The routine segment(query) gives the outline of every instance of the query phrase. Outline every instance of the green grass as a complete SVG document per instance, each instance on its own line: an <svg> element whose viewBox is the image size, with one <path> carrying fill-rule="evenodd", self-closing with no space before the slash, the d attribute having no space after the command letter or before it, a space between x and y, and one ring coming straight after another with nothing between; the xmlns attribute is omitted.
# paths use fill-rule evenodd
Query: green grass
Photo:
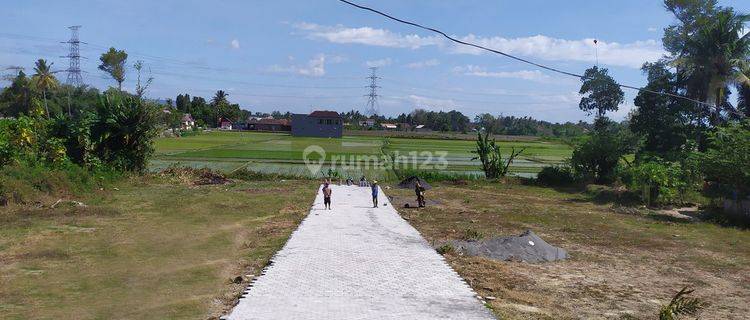
<svg viewBox="0 0 750 320"><path fill-rule="evenodd" d="M323 170L329 167L333 158L345 159L363 164L362 157L377 157L381 155L382 138L375 136L346 136L340 139L296 137L281 133L229 132L211 132L188 137L174 138L161 138L156 140L156 156L151 163L152 169L159 169L176 163L197 167L207 167L224 171L230 171L241 168L265 172L279 172L291 170L296 173L307 171L304 165L303 152L308 146L315 145L322 147L327 152ZM472 161L475 144L472 140L455 139L409 138L391 137L389 149L403 157L401 161L416 162L421 166L427 163L434 165L441 163L440 157L444 155L447 166L439 170L445 172L479 174L479 165L477 161ZM511 167L511 172L515 174L532 174L537 172L544 166L560 163L571 156L571 147L560 142L536 139L526 141L500 140L499 143L504 152L509 153L512 148L525 148L524 152ZM382 179L386 176L385 172L379 169L359 170L355 168L342 168L338 165L338 170L345 175L357 176L364 174ZM312 159L317 159L314 153Z"/></svg>
<svg viewBox="0 0 750 320"><path fill-rule="evenodd" d="M116 183L117 190L110 189L75 198L89 206L50 209L46 200L43 208L23 207L0 207L0 319L203 319L218 315L232 305L232 301L247 284L232 284L230 279L248 274L257 274L267 261L282 245L305 214L315 194L315 183L311 181L264 182L242 181L229 185L199 186L186 185L164 177L140 177Z"/></svg>

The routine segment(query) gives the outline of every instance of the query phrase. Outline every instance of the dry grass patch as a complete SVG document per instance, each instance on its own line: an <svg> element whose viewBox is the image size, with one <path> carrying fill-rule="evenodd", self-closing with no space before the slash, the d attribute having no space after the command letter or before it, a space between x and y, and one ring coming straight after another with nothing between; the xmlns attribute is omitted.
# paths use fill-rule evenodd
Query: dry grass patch
<svg viewBox="0 0 750 320"><path fill-rule="evenodd" d="M234 277L250 274L258 275L269 259L282 245L307 212L316 191L315 183L303 181L271 182L247 182L235 181L227 184L196 186L183 176L172 179L168 177L153 176L133 179L118 184L116 190L80 198L88 207L45 208L12 207L0 208L0 310L3 319L203 319L218 316L232 305L246 283L234 284ZM268 188L285 191L272 193L256 192L250 194L244 190L262 190Z"/></svg>
<svg viewBox="0 0 750 320"><path fill-rule="evenodd" d="M701 313L701 319L742 319L750 313L750 266L750 231L703 222L678 222L643 214L618 214L610 204L596 204L585 194L568 190L559 190L509 183L473 182L467 185L442 184L429 191L426 197L440 203L423 209L399 209L401 214L437 247L450 240L465 238L466 230L483 234L485 238L512 235L531 229L549 243L567 250L572 258L568 260L537 264L497 261L448 253L447 260L472 286L481 295L497 298L488 302L495 313L505 319L569 319L592 318L621 319L652 319L657 316L660 305L668 303L674 294L688 284L696 288L695 296L705 298L711 305ZM410 190L393 189L387 193L402 197L413 197Z"/></svg>

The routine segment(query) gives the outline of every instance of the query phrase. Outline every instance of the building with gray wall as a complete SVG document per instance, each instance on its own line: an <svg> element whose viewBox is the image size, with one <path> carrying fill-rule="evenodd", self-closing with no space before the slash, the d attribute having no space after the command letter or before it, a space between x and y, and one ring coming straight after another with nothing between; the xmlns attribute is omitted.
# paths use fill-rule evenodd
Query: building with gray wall
<svg viewBox="0 0 750 320"><path fill-rule="evenodd" d="M343 119L341 115L334 111L314 111L308 115L306 114L293 114L291 125L292 136L315 137L341 138L343 133Z"/></svg>

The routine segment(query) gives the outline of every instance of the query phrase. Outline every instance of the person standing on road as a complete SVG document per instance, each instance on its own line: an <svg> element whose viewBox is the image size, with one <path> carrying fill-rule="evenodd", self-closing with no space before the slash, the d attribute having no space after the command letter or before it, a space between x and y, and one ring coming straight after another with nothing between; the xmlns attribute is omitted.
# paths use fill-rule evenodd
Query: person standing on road
<svg viewBox="0 0 750 320"><path fill-rule="evenodd" d="M425 189L421 184L421 183L418 179L415 185L415 191L417 198L419 208L420 207L425 207L425 199L424 197Z"/></svg>
<svg viewBox="0 0 750 320"><path fill-rule="evenodd" d="M325 182L324 185L323 190L322 188L324 199L324 208L330 210L331 210L331 200L332 190L330 186L329 182Z"/></svg>
<svg viewBox="0 0 750 320"><path fill-rule="evenodd" d="M373 207L376 208L378 207L378 184L377 180L374 180L371 185L373 201Z"/></svg>

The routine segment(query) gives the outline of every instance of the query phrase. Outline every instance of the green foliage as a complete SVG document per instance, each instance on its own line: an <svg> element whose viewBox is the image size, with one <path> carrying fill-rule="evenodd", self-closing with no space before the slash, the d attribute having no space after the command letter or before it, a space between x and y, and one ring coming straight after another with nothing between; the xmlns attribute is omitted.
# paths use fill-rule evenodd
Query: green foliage
<svg viewBox="0 0 750 320"><path fill-rule="evenodd" d="M681 204L686 202L688 196L697 189L700 178L695 162L687 159L682 162L669 162L657 158L644 161L629 168L630 181L629 186L632 190L640 192L643 201L648 205Z"/></svg>
<svg viewBox="0 0 750 320"><path fill-rule="evenodd" d="M146 169L148 157L153 153L152 139L158 134L157 125L158 107L132 98L116 96L104 96L96 110L96 120L91 128L91 137L95 144L94 151L99 159L120 170L141 172Z"/></svg>
<svg viewBox="0 0 750 320"><path fill-rule="evenodd" d="M47 102L47 92L51 89L58 87L58 82L51 71L51 67L53 63L48 64L46 60L40 58L36 63L34 68L35 72L34 76L32 78L32 82L37 90L41 91L43 96L44 105L48 119L50 117L50 113L49 108Z"/></svg>
<svg viewBox="0 0 750 320"><path fill-rule="evenodd" d="M68 160L62 139L51 135L49 128L50 121L45 119L22 116L17 119L6 119L0 120L0 166L13 163L30 163L43 162L52 165L58 166L64 163Z"/></svg>
<svg viewBox="0 0 750 320"><path fill-rule="evenodd" d="M401 179L408 177L415 176L419 177L427 181L450 181L473 180L477 180L482 178L481 174L464 173L460 172L454 172L438 170L419 170L411 168L400 170Z"/></svg>
<svg viewBox="0 0 750 320"><path fill-rule="evenodd" d="M472 152L478 155L471 160L473 161L478 159L482 164L482 171L484 172L487 179L497 179L506 176L509 168L515 158L523 152L525 148L516 151L514 146L512 149L511 153L504 162L499 145L497 146L494 138L491 138L491 134L489 133L482 134L482 130L477 132L476 150Z"/></svg>
<svg viewBox="0 0 750 320"><path fill-rule="evenodd" d="M122 83L125 79L126 63L128 55L125 51L121 50L117 50L112 46L107 52L103 53L100 57L100 64L98 68L103 71L110 75L118 84L118 89L122 92Z"/></svg>
<svg viewBox="0 0 750 320"><path fill-rule="evenodd" d="M527 117L503 116L502 115L494 116L488 113L484 113L476 116L474 120L478 127L494 134L509 135L551 136L558 137L571 137L583 135L590 125L584 122L572 123L573 122L559 123L552 123Z"/></svg>
<svg viewBox="0 0 750 320"><path fill-rule="evenodd" d="M102 163L113 169L128 171L141 171L145 169L148 157L153 151L152 140L156 135L156 108L136 99L113 96L101 98L100 105L91 111L85 111L76 117L59 116L52 120L35 117L22 116L16 119L0 119L0 165L12 163L30 163L41 162L58 167L70 161L91 168L98 168Z"/></svg>
<svg viewBox="0 0 750 320"><path fill-rule="evenodd" d="M0 94L0 115L12 117L16 117L23 114L29 115L30 113L31 101L33 94L31 90L30 80L23 71L19 71L18 75L12 80L10 86L6 88L4 88Z"/></svg>
<svg viewBox="0 0 750 320"><path fill-rule="evenodd" d="M609 129L602 129L591 134L576 146L573 152L571 160L571 165L575 173L587 180L593 180L599 183L608 183L614 180L614 173L620 161L624 156L632 151L634 146L633 138L624 132L612 129L611 124Z"/></svg>
<svg viewBox="0 0 750 320"><path fill-rule="evenodd" d="M658 92L679 95L677 75L669 71L664 61L656 63L647 63L643 65L642 70L647 75L648 81L646 88L653 92L640 91L634 101L636 108L629 122L630 129L635 133L643 136L644 140L643 146L638 152L640 157L640 153L655 153L668 160L677 160L683 151L689 150L693 144L690 140L690 135L695 129L691 122L690 113L694 105L682 99L651 93Z"/></svg>
<svg viewBox="0 0 750 320"><path fill-rule="evenodd" d="M709 139L710 142L708 150L702 154L703 163L702 168L707 180L724 187L725 192L724 197L734 198L736 196L743 197L750 196L750 120L746 120L741 123L731 123L724 127L718 128L716 132L711 135Z"/></svg>
<svg viewBox="0 0 750 320"><path fill-rule="evenodd" d="M659 313L659 320L676 320L683 316L694 316L702 309L709 305L698 298L688 297L688 295L694 292L694 289L690 289L686 286L677 293L668 304L661 307Z"/></svg>
<svg viewBox="0 0 750 320"><path fill-rule="evenodd" d="M612 77L608 75L608 71L605 67L601 69L595 66L586 70L582 79L581 77L582 85L579 92L583 96L579 104L579 108L589 114L596 110L596 118L601 118L609 111L617 111L619 106L623 101L624 93L616 83Z"/></svg>
<svg viewBox="0 0 750 320"><path fill-rule="evenodd" d="M542 185L553 186L564 186L574 184L580 180L570 166L564 165L558 166L548 166L543 168L537 175L536 181Z"/></svg>

